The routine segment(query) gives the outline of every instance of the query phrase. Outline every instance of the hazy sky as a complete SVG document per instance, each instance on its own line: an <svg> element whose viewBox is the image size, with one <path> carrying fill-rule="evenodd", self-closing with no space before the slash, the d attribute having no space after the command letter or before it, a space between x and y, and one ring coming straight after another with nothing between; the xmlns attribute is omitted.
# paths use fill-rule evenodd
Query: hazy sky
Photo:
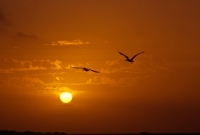
<svg viewBox="0 0 200 135"><path fill-rule="evenodd" d="M98 0L0 0L0 117L0 129L22 131L49 132L82 133L108 133L173 132L200 132L200 101L199 97L200 93L200 16L200 0ZM65 104L60 101L59 94L63 91L72 92L73 98L70 103ZM140 52L145 51L145 53L137 56L133 64L126 62L124 57L118 53L118 50L131 57ZM83 66L102 72L98 74L93 72L85 72L80 69L69 68L70 66Z"/></svg>

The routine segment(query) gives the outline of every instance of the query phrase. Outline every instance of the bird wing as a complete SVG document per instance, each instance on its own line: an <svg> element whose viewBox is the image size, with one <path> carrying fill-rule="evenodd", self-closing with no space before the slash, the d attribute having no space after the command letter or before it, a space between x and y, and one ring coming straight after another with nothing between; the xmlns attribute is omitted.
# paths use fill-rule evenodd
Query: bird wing
<svg viewBox="0 0 200 135"><path fill-rule="evenodd" d="M127 56L124 54L118 51L119 53L120 54L124 56L125 57L127 58L125 59L129 59L128 56Z"/></svg>
<svg viewBox="0 0 200 135"><path fill-rule="evenodd" d="M101 73L98 71L94 71L96 70L88 69L96 73Z"/></svg>
<svg viewBox="0 0 200 135"><path fill-rule="evenodd" d="M132 60L138 55L143 53L145 52L141 52L137 54L132 57L131 60Z"/></svg>

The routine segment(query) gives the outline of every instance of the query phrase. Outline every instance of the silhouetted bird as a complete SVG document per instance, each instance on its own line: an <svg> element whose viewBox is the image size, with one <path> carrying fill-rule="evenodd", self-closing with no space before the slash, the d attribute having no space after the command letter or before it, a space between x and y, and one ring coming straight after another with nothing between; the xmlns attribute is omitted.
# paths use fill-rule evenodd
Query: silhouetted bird
<svg viewBox="0 0 200 135"><path fill-rule="evenodd" d="M82 69L84 71L89 72L87 71L92 71L96 73L100 73L101 72L97 71L84 67L73 67L71 68Z"/></svg>
<svg viewBox="0 0 200 135"><path fill-rule="evenodd" d="M122 56L126 57L126 60L124 61L127 61L131 63L132 65L134 61L133 61L136 56L145 52L141 52L135 55L130 59L129 57L124 54L120 52L119 51L118 49L119 54L124 55Z"/></svg>

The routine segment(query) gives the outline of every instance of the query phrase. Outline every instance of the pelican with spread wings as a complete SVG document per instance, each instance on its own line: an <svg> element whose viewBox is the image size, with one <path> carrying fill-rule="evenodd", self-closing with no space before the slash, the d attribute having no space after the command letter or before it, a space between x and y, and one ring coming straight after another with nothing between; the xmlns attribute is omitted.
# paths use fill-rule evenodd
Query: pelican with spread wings
<svg viewBox="0 0 200 135"><path fill-rule="evenodd" d="M127 61L131 63L132 65L134 61L132 60L136 59L134 58L140 54L144 53L144 51L139 53L135 55L131 58L130 58L124 54L120 52L119 51L118 49L119 54L124 56L126 59L125 61Z"/></svg>
<svg viewBox="0 0 200 135"><path fill-rule="evenodd" d="M95 70L84 67L73 67L71 68L82 69L82 70L87 72L90 71L97 73L101 73L100 72Z"/></svg>

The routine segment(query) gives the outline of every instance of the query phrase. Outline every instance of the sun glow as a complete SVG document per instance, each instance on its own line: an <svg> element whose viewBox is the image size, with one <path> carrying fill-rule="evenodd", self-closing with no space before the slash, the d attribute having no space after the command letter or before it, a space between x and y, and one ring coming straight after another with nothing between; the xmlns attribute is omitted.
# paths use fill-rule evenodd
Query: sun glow
<svg viewBox="0 0 200 135"><path fill-rule="evenodd" d="M60 100L64 103L69 103L72 99L72 94L68 92L62 92L60 95Z"/></svg>

